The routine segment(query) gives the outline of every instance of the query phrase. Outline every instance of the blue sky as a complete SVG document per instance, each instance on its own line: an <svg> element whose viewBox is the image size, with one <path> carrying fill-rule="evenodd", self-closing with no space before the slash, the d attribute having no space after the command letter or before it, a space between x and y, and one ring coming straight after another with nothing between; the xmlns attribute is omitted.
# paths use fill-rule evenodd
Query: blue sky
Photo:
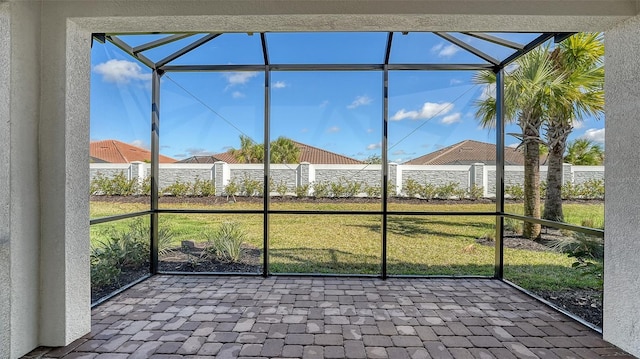
<svg viewBox="0 0 640 359"><path fill-rule="evenodd" d="M271 138L284 137L359 159L381 154L381 120L383 116L382 71L307 72L273 71L271 75ZM177 159L223 152L232 147L239 148L239 135L248 135L257 142L263 142L264 91L265 75L261 72L166 73L161 82L161 153ZM473 71L391 71L389 77L389 161L403 162L466 139L495 143L495 131L480 128L475 117L475 102L491 90L473 83ZM150 141L150 70L112 45L94 42L92 50L91 107L91 140L115 139L148 149ZM382 63L386 33L328 34L268 34L271 63ZM395 36L390 63L483 63L480 59L434 35L412 33L407 36ZM260 64L262 60L259 35L225 34L171 64ZM577 126L570 138L586 137L600 143L604 142L604 120L587 119ZM503 58L510 52L478 39L460 35L460 39L493 56ZM156 61L195 40L191 38L145 52L146 56ZM125 41L134 46L147 42L158 36L122 36ZM513 41L526 42L536 35L526 34L501 35ZM518 144L515 138L507 137L506 145ZM506 132L519 132L515 126L509 126Z"/></svg>

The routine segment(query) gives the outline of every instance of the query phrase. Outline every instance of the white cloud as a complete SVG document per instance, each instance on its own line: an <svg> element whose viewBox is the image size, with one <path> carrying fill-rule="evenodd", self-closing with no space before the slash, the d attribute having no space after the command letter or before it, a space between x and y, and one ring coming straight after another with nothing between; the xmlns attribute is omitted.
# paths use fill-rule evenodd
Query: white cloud
<svg viewBox="0 0 640 359"><path fill-rule="evenodd" d="M395 150L397 151L393 151L391 154L395 156L407 155L409 153L407 153L403 150Z"/></svg>
<svg viewBox="0 0 640 359"><path fill-rule="evenodd" d="M327 100L325 100L321 103L320 103L319 107L321 108L326 107L329 103L329 101Z"/></svg>
<svg viewBox="0 0 640 359"><path fill-rule="evenodd" d="M336 133L340 131L340 128L336 126L334 126L327 129L327 132L332 133Z"/></svg>
<svg viewBox="0 0 640 359"><path fill-rule="evenodd" d="M365 131L368 133L373 133L374 131L374 129L370 128L369 128Z"/></svg>
<svg viewBox="0 0 640 359"><path fill-rule="evenodd" d="M572 124L574 129L580 129L584 127L584 122L580 121L573 120Z"/></svg>
<svg viewBox="0 0 640 359"><path fill-rule="evenodd" d="M133 141L132 142L131 140L130 145L141 148L149 150L150 148L150 146L146 144L144 140L138 139Z"/></svg>
<svg viewBox="0 0 640 359"><path fill-rule="evenodd" d="M309 129L307 128L303 128L299 131L302 133L306 133L309 132Z"/></svg>
<svg viewBox="0 0 640 359"><path fill-rule="evenodd" d="M454 78L450 80L450 85L456 85L464 83L462 82L464 81Z"/></svg>
<svg viewBox="0 0 640 359"><path fill-rule="evenodd" d="M436 116L440 115L444 115L448 113L453 109L454 105L448 102L436 103L426 102L419 111L407 111L404 109L402 109L397 112L391 118L391 120L396 121L407 119L417 120L418 119L429 119Z"/></svg>
<svg viewBox="0 0 640 359"><path fill-rule="evenodd" d="M235 72L233 73L226 73L223 75L226 79L229 87L246 84L248 82L254 77L255 77L259 74L256 72Z"/></svg>
<svg viewBox="0 0 640 359"><path fill-rule="evenodd" d="M232 93L232 97L236 99L243 98L246 96L241 92L239 91L235 91Z"/></svg>
<svg viewBox="0 0 640 359"><path fill-rule="evenodd" d="M431 50L432 52L437 54L438 57L442 57L447 58L451 57L455 54L460 50L456 45L452 44L446 45L446 46L442 43L432 46Z"/></svg>
<svg viewBox="0 0 640 359"><path fill-rule="evenodd" d="M273 86L274 89L279 89L287 87L287 84L283 81L278 81L274 83Z"/></svg>
<svg viewBox="0 0 640 359"><path fill-rule="evenodd" d="M363 96L357 96L355 100L349 105L346 107L349 109L354 109L360 106L367 105L371 103L373 99L365 95Z"/></svg>
<svg viewBox="0 0 640 359"><path fill-rule="evenodd" d="M604 128L600 129L596 129L592 128L593 129L587 129L583 135L580 138L591 140L591 141L599 143L604 143L605 141L605 130Z"/></svg>
<svg viewBox="0 0 640 359"><path fill-rule="evenodd" d="M513 143L508 145L505 147L513 148L517 148L520 144L521 143Z"/></svg>
<svg viewBox="0 0 640 359"><path fill-rule="evenodd" d="M443 119L442 117L441 123L447 125L459 122L461 122L461 113L458 112L453 114L444 117Z"/></svg>
<svg viewBox="0 0 640 359"><path fill-rule="evenodd" d="M213 154L211 151L207 151L206 149L202 148L188 148L184 151L186 151L186 156L190 157L193 156L209 156Z"/></svg>
<svg viewBox="0 0 640 359"><path fill-rule="evenodd" d="M369 144L366 149L369 150L373 150L382 148L381 147L381 142L377 142L379 143Z"/></svg>
<svg viewBox="0 0 640 359"><path fill-rule="evenodd" d="M112 59L108 61L94 66L93 71L101 75L102 75L103 81L119 84L127 84L134 80L147 81L151 79L151 73L142 73L142 68L137 63L124 60Z"/></svg>

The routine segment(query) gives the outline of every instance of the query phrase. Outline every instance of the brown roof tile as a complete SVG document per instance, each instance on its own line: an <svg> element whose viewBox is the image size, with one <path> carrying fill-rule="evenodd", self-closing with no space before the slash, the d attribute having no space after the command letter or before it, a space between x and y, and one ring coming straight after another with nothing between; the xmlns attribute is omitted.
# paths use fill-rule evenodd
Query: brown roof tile
<svg viewBox="0 0 640 359"><path fill-rule="evenodd" d="M100 141L95 141L90 143L90 157L95 160L110 163L128 163L136 161L149 162L151 158L151 152L145 149L127 144L116 140L104 140ZM173 163L177 160L163 155L159 155L159 163Z"/></svg>
<svg viewBox="0 0 640 359"><path fill-rule="evenodd" d="M293 142L300 150L300 157L298 162L308 162L312 164L362 164L363 162L358 160L309 145L294 141ZM239 163L235 157L227 151L209 156L193 156L180 161L180 163L212 163L218 161L234 164Z"/></svg>
<svg viewBox="0 0 640 359"><path fill-rule="evenodd" d="M493 144L470 140L463 141L403 163L407 165L464 165L476 163L482 163L492 165L496 164L496 146ZM505 165L524 165L524 157L522 152L516 149L509 147L505 147Z"/></svg>

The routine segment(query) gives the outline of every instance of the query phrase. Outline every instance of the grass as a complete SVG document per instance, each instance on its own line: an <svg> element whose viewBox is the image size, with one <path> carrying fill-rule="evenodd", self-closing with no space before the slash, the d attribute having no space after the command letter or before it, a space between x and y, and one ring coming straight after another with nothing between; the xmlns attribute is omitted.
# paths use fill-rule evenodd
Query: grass
<svg viewBox="0 0 640 359"><path fill-rule="evenodd" d="M270 270L275 273L321 273L376 274L380 272L382 219L380 215L271 214L269 226ZM475 239L494 231L495 218L491 216L418 216L396 215L388 217L388 274L473 275L493 275L494 248L476 243ZM524 250L505 248L505 277L528 289L598 288L599 280L570 267L574 260L561 253ZM247 231L247 243L258 248L263 248L263 216L259 214L160 214L160 225L168 226L176 233L173 239L176 246L183 240L206 242L206 233L215 229L222 222L238 222ZM380 210L380 203L305 202L293 201L274 201L271 208L282 210ZM495 210L494 204L423 204L393 203L389 210L398 211L453 211L478 212ZM571 204L564 205L565 217L569 223L580 225L585 217L603 222L603 204ZM91 218L140 211L149 207L145 204L91 202ZM170 205L177 209L210 208L236 210L260 208L261 204L223 201L215 207L183 203ZM106 227L126 228L126 220L92 226L92 240L97 239ZM518 213L521 205L508 203L507 212Z"/></svg>

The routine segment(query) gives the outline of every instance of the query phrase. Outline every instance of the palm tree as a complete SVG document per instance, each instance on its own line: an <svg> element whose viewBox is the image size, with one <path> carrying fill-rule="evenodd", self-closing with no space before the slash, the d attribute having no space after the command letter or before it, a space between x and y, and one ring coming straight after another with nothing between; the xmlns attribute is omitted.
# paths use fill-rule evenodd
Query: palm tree
<svg viewBox="0 0 640 359"><path fill-rule="evenodd" d="M540 157L540 130L545 118L546 110L549 106L549 100L561 96L562 92L562 79L556 72L549 58L549 47L543 47L534 50L518 59L515 64L516 68L505 77L504 82L505 120L509 122L516 122L520 128L521 133L511 134L519 139L524 150L524 215L529 217L540 218ZM496 116L496 97L490 95L476 103L477 108L476 113L483 127L494 127ZM525 222L523 228L523 237L534 239L539 237L541 228L539 224ZM482 71L473 79L477 83L495 86L495 74L487 71Z"/></svg>
<svg viewBox="0 0 640 359"><path fill-rule="evenodd" d="M604 152L601 146L588 139L577 139L568 144L566 153L564 160L566 163L570 163L574 165L584 165L593 166L602 165L604 161Z"/></svg>
<svg viewBox="0 0 640 359"><path fill-rule="evenodd" d="M271 159L271 163L295 163L299 162L300 154L300 149L291 139L282 136L271 142L271 151L270 155Z"/></svg>
<svg viewBox="0 0 640 359"><path fill-rule="evenodd" d="M562 42L549 56L557 72L561 74L565 87L563 96L553 99L549 105L546 127L546 138L549 149L547 180L547 188L543 218L556 221L563 221L561 190L562 186L563 160L568 137L572 131L574 121L580 121L586 116L600 116L604 109L604 68L602 62L602 58L604 54L604 46L599 33L579 33Z"/></svg>
<svg viewBox="0 0 640 359"><path fill-rule="evenodd" d="M298 163L300 156L300 149L292 140L285 137L280 137L270 143L270 157L271 163ZM240 149L231 148L228 152L234 156L239 163L263 163L264 159L264 148L263 144L258 144L249 137L245 135L240 135Z"/></svg>
<svg viewBox="0 0 640 359"><path fill-rule="evenodd" d="M228 152L234 156L238 162L243 163L262 163L264 158L264 149L262 144L258 144L248 136L244 135L240 135L240 149L231 148Z"/></svg>

